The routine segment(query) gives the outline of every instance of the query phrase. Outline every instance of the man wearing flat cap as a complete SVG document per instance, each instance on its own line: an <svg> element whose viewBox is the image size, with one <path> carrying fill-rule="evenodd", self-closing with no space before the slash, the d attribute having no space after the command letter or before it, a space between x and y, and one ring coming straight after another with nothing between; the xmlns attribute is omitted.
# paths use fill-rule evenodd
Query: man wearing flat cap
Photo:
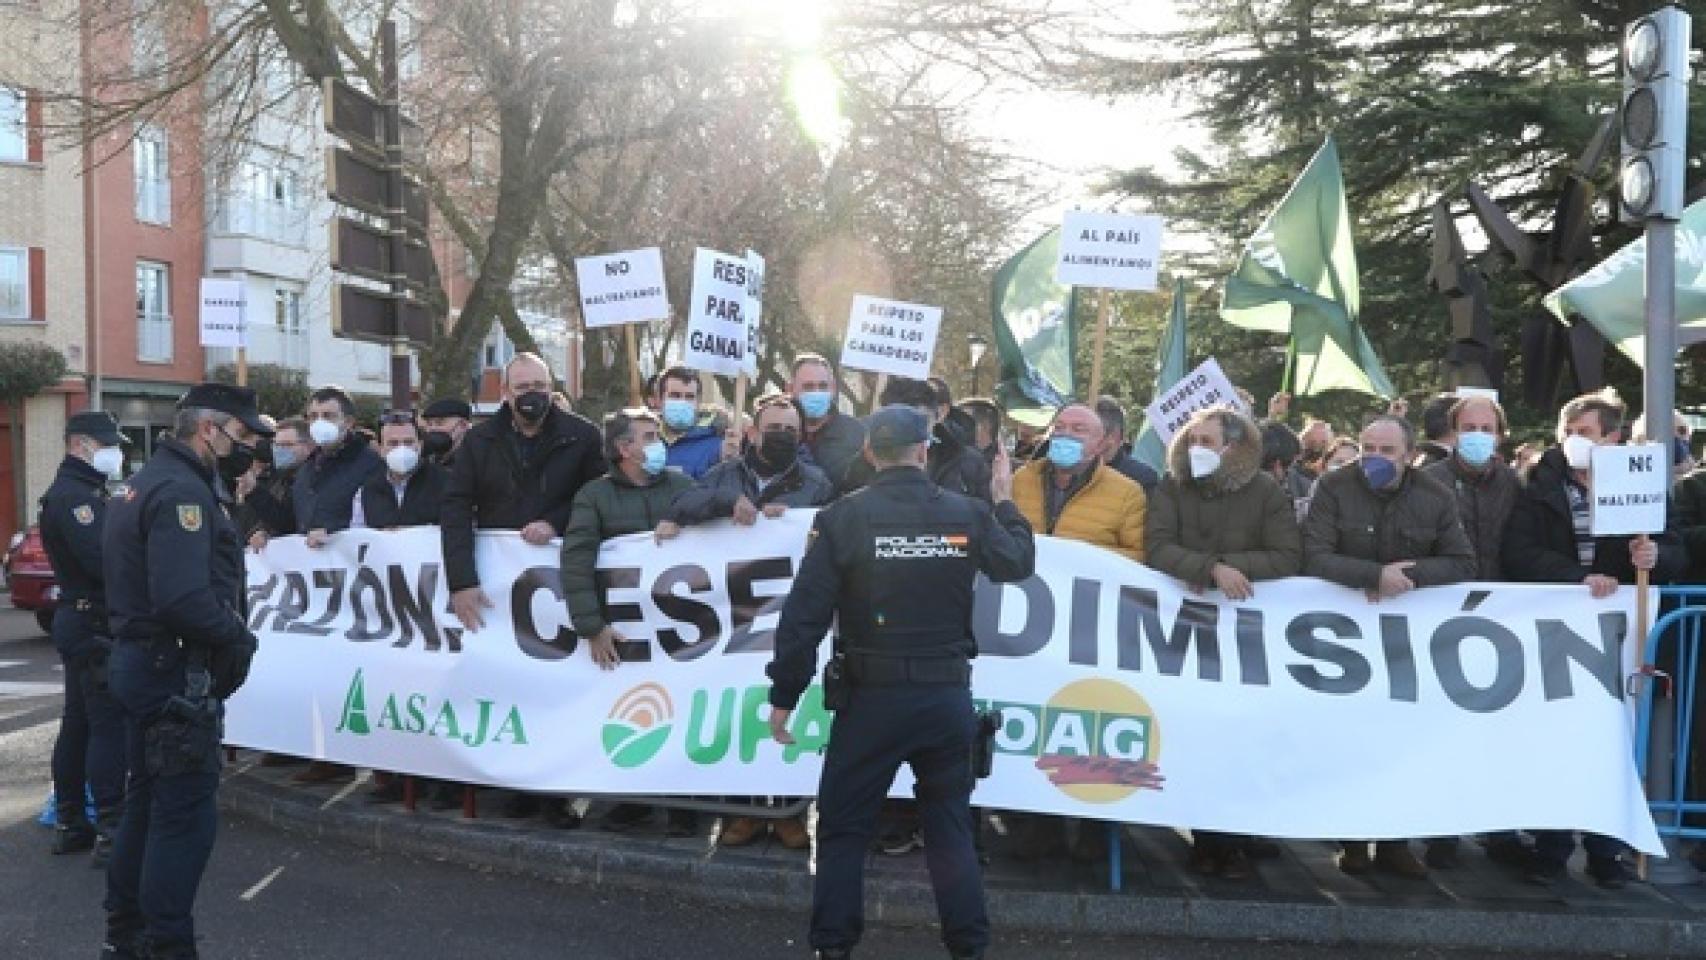
<svg viewBox="0 0 1706 960"><path fill-rule="evenodd" d="M243 548L230 514L231 495L220 475L253 455L253 442L272 433L256 408L253 390L208 382L192 388L178 403L173 431L109 509L103 540L103 565L114 645L109 671L111 691L124 710L130 774L123 817L108 872L106 956L180 960L197 957L192 912L196 891L213 847L216 825L224 700L243 684L257 644L245 621Z"/></svg>
<svg viewBox="0 0 1706 960"><path fill-rule="evenodd" d="M97 865L104 865L110 855L123 797L125 767L123 713L108 691L105 675L109 646L100 541L108 503L108 482L118 477L123 465L123 437L111 413L87 411L69 417L65 431L66 454L54 481L40 501L39 529L60 593L54 612L51 635L64 666L63 717L52 755L56 821L52 852L61 855L93 850ZM96 811L95 824L88 822L85 793L92 795Z"/></svg>
<svg viewBox="0 0 1706 960"><path fill-rule="evenodd" d="M989 941L989 925L973 838L971 749L979 725L970 697L970 659L977 651L970 629L974 584L979 571L995 582L1019 581L1032 574L1036 555L1030 526L1013 504L1011 466L1002 452L992 465L991 504L937 487L926 475L931 424L922 411L890 405L869 418L864 455L878 473L869 485L818 512L802 565L783 607L770 666L771 733L782 744L794 743L788 720L815 673L817 646L834 621L838 635L824 686L824 705L836 712L819 786L818 853L809 939L819 958L848 958L863 927L862 869L880 807L900 763L909 763L914 774L926 855L946 946L957 960L981 959Z"/></svg>
<svg viewBox="0 0 1706 960"><path fill-rule="evenodd" d="M442 398L431 401L422 411L420 423L422 432L422 455L429 462L436 463L448 469L453 462L455 454L472 423L473 409L467 401L454 398Z"/></svg>

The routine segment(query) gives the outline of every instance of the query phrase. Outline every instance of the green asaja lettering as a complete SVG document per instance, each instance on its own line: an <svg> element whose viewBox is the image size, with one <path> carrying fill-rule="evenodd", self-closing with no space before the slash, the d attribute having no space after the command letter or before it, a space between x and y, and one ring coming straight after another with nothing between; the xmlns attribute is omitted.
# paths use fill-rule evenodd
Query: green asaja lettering
<svg viewBox="0 0 1706 960"><path fill-rule="evenodd" d="M367 710L364 672L359 669L351 680L335 732L363 736L369 735L376 729L455 740L469 747L478 747L491 743L528 744L523 717L518 706L504 707L495 700L475 699L472 714L459 714L456 705L450 700L436 702L425 693L387 693L377 719L370 720ZM464 731L464 718L471 716L473 725ZM491 723L500 716L502 720L494 731ZM428 716L433 718L429 727Z"/></svg>

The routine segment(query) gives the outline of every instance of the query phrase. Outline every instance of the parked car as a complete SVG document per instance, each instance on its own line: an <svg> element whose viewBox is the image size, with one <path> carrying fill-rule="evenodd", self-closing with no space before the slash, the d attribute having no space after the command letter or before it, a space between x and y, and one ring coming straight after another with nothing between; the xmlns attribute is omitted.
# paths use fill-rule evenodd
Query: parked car
<svg viewBox="0 0 1706 960"><path fill-rule="evenodd" d="M32 524L24 534L15 534L5 562L13 608L34 611L37 621L44 633L50 633L59 592L38 526Z"/></svg>

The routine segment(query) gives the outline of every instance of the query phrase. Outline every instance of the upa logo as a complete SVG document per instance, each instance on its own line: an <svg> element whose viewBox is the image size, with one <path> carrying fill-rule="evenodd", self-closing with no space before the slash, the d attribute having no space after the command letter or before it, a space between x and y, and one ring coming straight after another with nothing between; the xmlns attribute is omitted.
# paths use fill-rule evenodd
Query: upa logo
<svg viewBox="0 0 1706 960"><path fill-rule="evenodd" d="M1035 766L1064 794L1083 803L1104 804L1120 802L1142 789L1161 789L1163 781L1156 764L1161 750L1161 730L1154 712L1141 695L1120 682L1096 679L1073 682L1060 690L1044 705L998 702L989 705L1002 710L1003 725L994 738L997 753L1035 758Z"/></svg>
<svg viewBox="0 0 1706 960"><path fill-rule="evenodd" d="M633 769L646 763L659 753L672 730L674 718L674 708L667 691L657 683L646 683L629 690L618 699L602 729L602 739L605 752L612 763L623 769Z"/></svg>

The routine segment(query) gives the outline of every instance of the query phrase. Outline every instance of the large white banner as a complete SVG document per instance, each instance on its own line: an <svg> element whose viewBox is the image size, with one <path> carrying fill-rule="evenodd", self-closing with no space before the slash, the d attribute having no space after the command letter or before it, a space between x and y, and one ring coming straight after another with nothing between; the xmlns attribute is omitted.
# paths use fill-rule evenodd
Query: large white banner
<svg viewBox="0 0 1706 960"><path fill-rule="evenodd" d="M1186 590L1170 578L1091 546L1039 536L1037 576L1019 585L982 585L977 598L974 696L1004 711L994 775L979 786L976 802L993 807L1292 838L1395 838L1526 828L1578 828L1620 837L1648 853L1661 851L1631 759L1631 715L1620 693L1632 658L1633 590L1596 602L1584 587L1472 584L1423 590L1371 606L1360 593L1306 578L1259 583L1254 599L1240 603ZM785 748L768 737L765 674L779 610L803 548L811 512L794 511L751 528L699 527L659 547L646 534L607 542L598 560L609 619L626 638L619 669L601 673L567 624L553 547L529 547L512 534L480 534L475 555L493 607L482 631L464 633L448 610L436 529L346 532L314 551L297 538L275 540L249 563L250 622L262 641L249 682L229 703L228 740L248 747L459 780L568 793L711 795L813 795L831 720L814 685L791 721L798 745Z"/></svg>

